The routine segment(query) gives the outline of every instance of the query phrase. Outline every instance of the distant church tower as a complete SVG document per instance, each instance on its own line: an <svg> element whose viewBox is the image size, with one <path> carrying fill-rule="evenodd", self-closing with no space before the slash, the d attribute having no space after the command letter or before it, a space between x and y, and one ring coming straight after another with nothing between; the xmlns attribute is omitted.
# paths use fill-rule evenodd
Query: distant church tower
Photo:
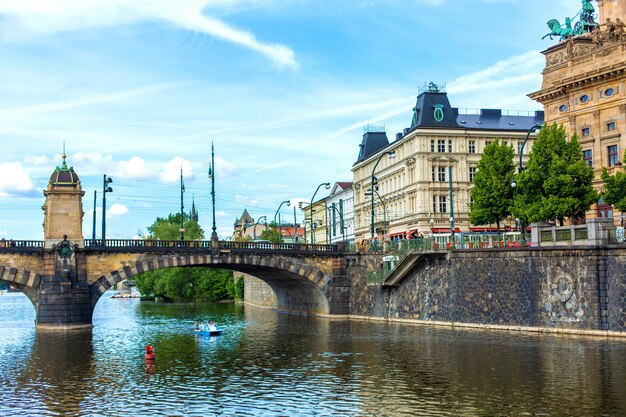
<svg viewBox="0 0 626 417"><path fill-rule="evenodd" d="M190 214L190 218L191 220L196 222L197 223L199 219L198 213L195 207L195 202L193 196L192 197L192 206Z"/></svg>
<svg viewBox="0 0 626 417"><path fill-rule="evenodd" d="M83 210L82 203L83 192L80 180L73 167L67 167L65 151L62 156L63 160L61 165L56 167L50 178L47 189L43 191L46 198L43 208L44 214L44 231L45 247L50 248L54 245L64 240L65 235L69 241L83 248L84 240L82 229Z"/></svg>

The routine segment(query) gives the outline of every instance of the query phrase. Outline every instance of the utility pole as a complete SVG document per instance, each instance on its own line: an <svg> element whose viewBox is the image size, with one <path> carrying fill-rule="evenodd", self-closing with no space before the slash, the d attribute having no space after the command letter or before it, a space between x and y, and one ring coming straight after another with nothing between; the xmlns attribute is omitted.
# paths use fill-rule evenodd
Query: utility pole
<svg viewBox="0 0 626 417"><path fill-rule="evenodd" d="M184 214L183 195L185 191L185 189L183 179L183 173L182 168L181 166L180 173L180 217L181 215L180 224L180 229L179 227L180 235L180 240L183 241L184 239Z"/></svg>

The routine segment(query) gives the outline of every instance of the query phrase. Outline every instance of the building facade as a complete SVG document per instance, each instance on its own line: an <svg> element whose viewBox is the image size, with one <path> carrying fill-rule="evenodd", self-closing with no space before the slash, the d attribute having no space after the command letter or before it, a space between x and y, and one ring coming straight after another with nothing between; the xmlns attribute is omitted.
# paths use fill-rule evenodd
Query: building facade
<svg viewBox="0 0 626 417"><path fill-rule="evenodd" d="M332 188L329 196L326 200L327 211L326 216L328 220L328 242L332 244L343 242L354 243L354 191L352 187L352 182L336 182Z"/></svg>
<svg viewBox="0 0 626 417"><path fill-rule="evenodd" d="M450 233L452 209L455 231L469 231L472 227L469 222L470 191L484 147L498 138L505 143L514 147L517 161L523 143L532 127L543 123L543 111L521 115L517 112L509 114L497 109L485 109L469 114L452 107L443 88L432 83L419 92L410 127L397 134L394 141L390 143L383 129L367 129L363 136L358 158L352 169L353 178L356 242L369 239L408 238L438 233ZM523 151L527 155L536 136L533 132Z"/></svg>
<svg viewBox="0 0 626 417"><path fill-rule="evenodd" d="M621 132L626 132L626 35L623 22L626 21L626 0L598 0L600 26L591 33L586 33L561 42L543 51L546 61L541 89L528 96L544 105L546 123L563 125L569 137L577 133L583 152L583 156L589 165L593 166L595 175L594 185L598 190L602 185L601 176L602 168L607 167L612 174L620 166L626 147L626 139ZM607 208L599 204L597 215L607 215Z"/></svg>
<svg viewBox="0 0 626 417"><path fill-rule="evenodd" d="M308 205L302 207L305 220L306 230L306 243L311 244L328 244L327 227L327 196L321 199Z"/></svg>

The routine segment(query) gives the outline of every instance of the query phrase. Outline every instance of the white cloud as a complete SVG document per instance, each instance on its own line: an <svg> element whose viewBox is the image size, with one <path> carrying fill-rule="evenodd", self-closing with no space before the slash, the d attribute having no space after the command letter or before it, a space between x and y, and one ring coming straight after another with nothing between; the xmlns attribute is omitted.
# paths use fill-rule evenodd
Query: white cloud
<svg viewBox="0 0 626 417"><path fill-rule="evenodd" d="M44 166L48 167L52 164L48 157L44 155L40 156L27 156L24 160L25 163L29 166Z"/></svg>
<svg viewBox="0 0 626 417"><path fill-rule="evenodd" d="M218 177L223 178L227 178L232 177L237 175L239 167L236 163L229 162L219 157L215 157L215 163L216 173Z"/></svg>
<svg viewBox="0 0 626 417"><path fill-rule="evenodd" d="M129 212L127 206L120 204L113 204L107 211L107 217L114 217L121 216Z"/></svg>
<svg viewBox="0 0 626 417"><path fill-rule="evenodd" d="M183 176L190 179L194 177L190 162L187 160L180 157L175 157L167 162L163 164L162 170L160 175L162 182L170 183L180 181L181 170L182 168Z"/></svg>
<svg viewBox="0 0 626 417"><path fill-rule="evenodd" d="M32 195L36 190L28 172L26 172L20 162L5 162L0 164L0 172L3 173L0 177L0 196Z"/></svg>
<svg viewBox="0 0 626 417"><path fill-rule="evenodd" d="M151 172L148 168L145 160L137 156L133 156L130 160L126 161L120 161L118 164L118 168L114 174L122 178L130 178L135 179L142 178L146 178L150 176Z"/></svg>
<svg viewBox="0 0 626 417"><path fill-rule="evenodd" d="M476 91L496 90L501 87L541 79L541 72L545 63L545 59L541 53L537 51L529 51L523 54L511 57L505 60L499 61L487 68L470 74L459 77L447 85L447 92L453 94L458 94Z"/></svg>
<svg viewBox="0 0 626 417"><path fill-rule="evenodd" d="M8 231L6 230L0 230L0 236L6 236L8 235Z"/></svg>
<svg viewBox="0 0 626 417"><path fill-rule="evenodd" d="M264 55L281 67L297 67L293 50L283 45L268 43L257 40L253 34L236 28L204 14L209 7L229 7L227 2L223 3L210 0L190 0L186 1L158 0L42 0L35 1L5 0L0 3L0 16L10 17L0 30L0 40L15 41L24 36L35 36L53 33L85 30L102 27L110 27L129 24L149 20L163 20L183 29L198 32L240 45Z"/></svg>

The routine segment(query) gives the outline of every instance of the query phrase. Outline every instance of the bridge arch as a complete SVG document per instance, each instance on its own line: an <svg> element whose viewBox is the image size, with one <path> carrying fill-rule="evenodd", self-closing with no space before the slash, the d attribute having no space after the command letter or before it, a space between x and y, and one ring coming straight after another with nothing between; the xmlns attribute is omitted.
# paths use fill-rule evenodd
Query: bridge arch
<svg viewBox="0 0 626 417"><path fill-rule="evenodd" d="M34 273L29 270L10 267L0 265L0 281L4 281L17 288L29 298L32 304L36 307L38 302L37 290L41 281L41 275L37 273Z"/></svg>
<svg viewBox="0 0 626 417"><path fill-rule="evenodd" d="M101 276L91 285L92 291L92 307L94 307L101 296L110 288L120 282L145 272L174 267L187 267L194 266L227 269L252 275L262 280L272 288L276 296L278 310L301 314L329 314L330 310L328 296L328 289L331 278L318 268L307 264L305 259L284 256L256 254L221 254L200 254L187 256L176 254L145 255L123 267Z"/></svg>

